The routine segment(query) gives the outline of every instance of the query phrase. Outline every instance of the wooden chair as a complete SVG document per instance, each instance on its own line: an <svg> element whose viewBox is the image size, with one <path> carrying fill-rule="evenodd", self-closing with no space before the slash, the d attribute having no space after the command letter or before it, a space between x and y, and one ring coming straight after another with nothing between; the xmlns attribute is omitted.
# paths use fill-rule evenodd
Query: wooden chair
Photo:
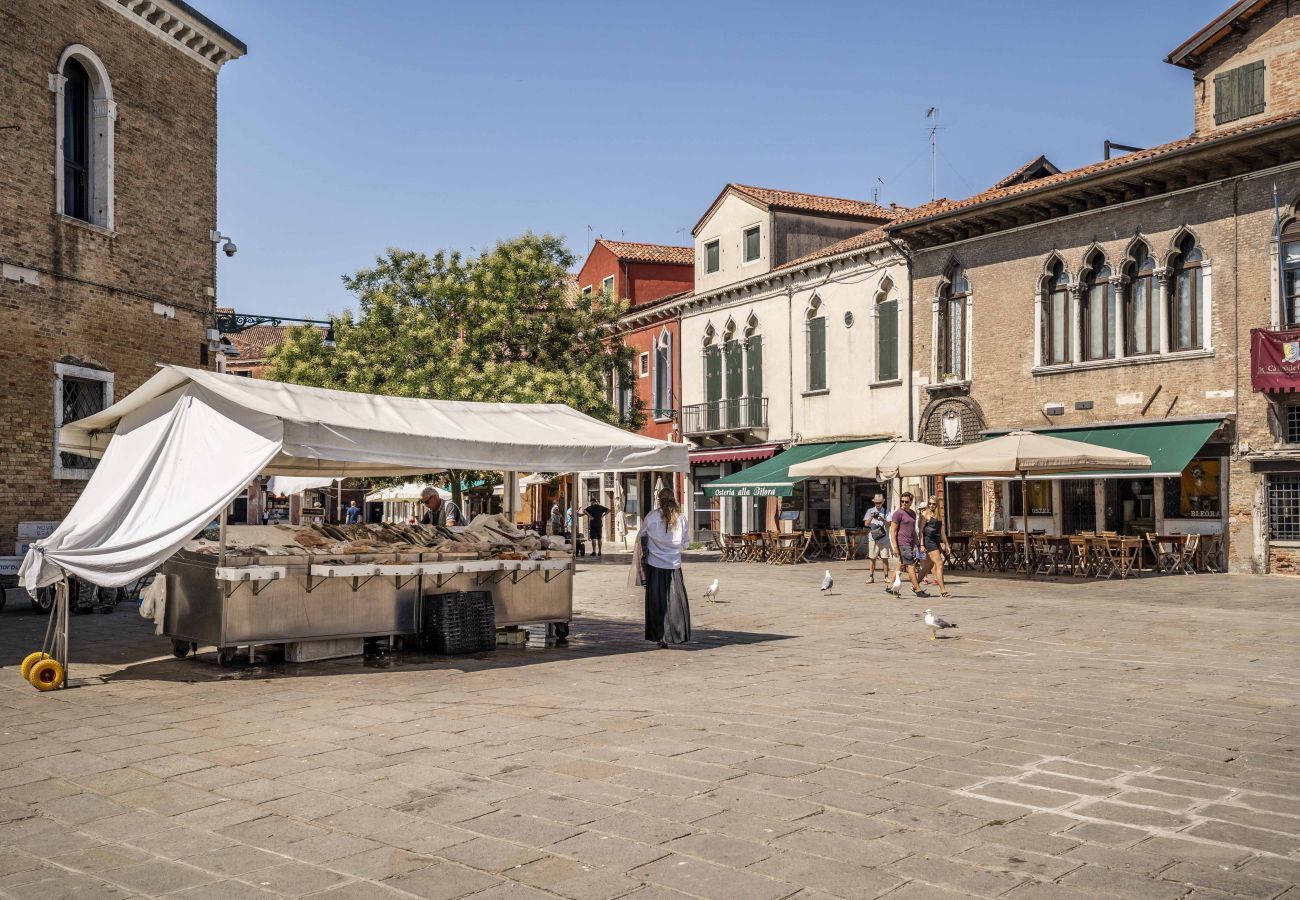
<svg viewBox="0 0 1300 900"><path fill-rule="evenodd" d="M1200 567L1202 572L1222 572L1226 571L1224 556L1224 534L1201 535L1200 560Z"/></svg>
<svg viewBox="0 0 1300 900"><path fill-rule="evenodd" d="M703 549L711 551L716 551L721 549L720 536L707 529L701 529L699 533L700 539L704 546Z"/></svg>
<svg viewBox="0 0 1300 900"><path fill-rule="evenodd" d="M1158 535L1150 531L1144 536L1152 554L1155 573L1168 573L1181 571L1181 548L1177 542L1169 539L1163 539Z"/></svg>
<svg viewBox="0 0 1300 900"><path fill-rule="evenodd" d="M786 564L788 554L787 547L781 536L776 531L766 531L763 537L766 561L773 565L781 565Z"/></svg>
<svg viewBox="0 0 1300 900"><path fill-rule="evenodd" d="M803 531L801 535L791 542L789 552L789 564L805 563L809 561L807 556L813 537L812 531Z"/></svg>
<svg viewBox="0 0 1300 900"><path fill-rule="evenodd" d="M1045 536L1032 534L1029 537L1029 545L1031 572L1036 575L1052 575L1056 574L1055 546Z"/></svg>
<svg viewBox="0 0 1300 900"><path fill-rule="evenodd" d="M1180 571L1184 574L1197 574L1196 564L1201 535L1196 534L1186 536L1182 548L1179 564Z"/></svg>
<svg viewBox="0 0 1300 900"><path fill-rule="evenodd" d="M829 542L830 558L836 560L847 560L849 557L849 543L847 533L845 529L833 529L829 531Z"/></svg>

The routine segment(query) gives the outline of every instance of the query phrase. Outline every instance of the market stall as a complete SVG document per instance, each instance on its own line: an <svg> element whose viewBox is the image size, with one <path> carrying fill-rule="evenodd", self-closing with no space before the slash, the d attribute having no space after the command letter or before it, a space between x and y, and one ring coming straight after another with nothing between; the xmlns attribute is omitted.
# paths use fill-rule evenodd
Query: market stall
<svg viewBox="0 0 1300 900"><path fill-rule="evenodd" d="M572 612L573 546L535 546L521 553L446 544L454 534L395 542L336 541L304 553L275 553L264 534L233 545L222 514L231 500L258 474L325 477L407 476L446 470L549 471L685 469L685 446L634 435L561 405L472 403L387 397L240 378L168 365L133 393L102 412L62 427L60 449L101 459L78 502L56 531L31 547L21 567L21 582L31 592L72 575L106 587L122 586L167 564L161 631L177 642L214 643L224 652L241 645L347 640L373 635L411 633L418 625L420 598L432 591L490 584L499 625L525 621L567 624ZM185 546L220 519L215 552Z"/></svg>

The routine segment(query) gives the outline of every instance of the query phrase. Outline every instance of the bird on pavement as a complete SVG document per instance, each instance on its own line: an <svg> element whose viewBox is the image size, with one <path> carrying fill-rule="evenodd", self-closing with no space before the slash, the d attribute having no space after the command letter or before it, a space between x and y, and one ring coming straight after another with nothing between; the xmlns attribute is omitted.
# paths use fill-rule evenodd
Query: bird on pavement
<svg viewBox="0 0 1300 900"><path fill-rule="evenodd" d="M926 609L924 615L924 624L931 629L931 640L935 640L937 630L952 628L954 629L958 627L955 623L951 623L936 615L930 609Z"/></svg>
<svg viewBox="0 0 1300 900"><path fill-rule="evenodd" d="M824 577L821 584L821 590L823 597L832 589L834 581L829 570L825 570Z"/></svg>
<svg viewBox="0 0 1300 900"><path fill-rule="evenodd" d="M710 602L720 602L717 598L719 587L719 579L715 578L712 582L706 589L703 596L705 601Z"/></svg>

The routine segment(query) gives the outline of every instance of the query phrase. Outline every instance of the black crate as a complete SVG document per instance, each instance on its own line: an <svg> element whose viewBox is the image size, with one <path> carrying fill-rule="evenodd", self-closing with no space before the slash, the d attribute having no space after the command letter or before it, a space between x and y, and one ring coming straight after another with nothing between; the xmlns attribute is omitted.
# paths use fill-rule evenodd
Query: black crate
<svg viewBox="0 0 1300 900"><path fill-rule="evenodd" d="M452 655L492 651L496 649L496 632L494 607L490 591L459 591L422 595L422 626L425 645L437 653Z"/></svg>

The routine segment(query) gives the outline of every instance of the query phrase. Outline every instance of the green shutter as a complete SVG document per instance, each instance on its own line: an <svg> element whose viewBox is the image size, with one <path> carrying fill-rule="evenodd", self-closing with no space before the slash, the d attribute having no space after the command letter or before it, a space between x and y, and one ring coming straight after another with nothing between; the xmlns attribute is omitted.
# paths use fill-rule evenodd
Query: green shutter
<svg viewBox="0 0 1300 900"><path fill-rule="evenodd" d="M886 381L898 378L898 300L878 303L877 307L878 313L877 326L878 380Z"/></svg>
<svg viewBox="0 0 1300 900"><path fill-rule="evenodd" d="M739 427L739 421L741 398L744 392L743 381L743 363L742 350L739 340L732 339L726 342L724 346L725 384L726 391L725 416L726 427Z"/></svg>
<svg viewBox="0 0 1300 900"><path fill-rule="evenodd" d="M763 420L762 398L763 394L763 373L762 354L763 348L761 334L749 337L747 344L746 371L747 393L748 399L747 424L752 427L760 427L766 424Z"/></svg>
<svg viewBox="0 0 1300 900"><path fill-rule="evenodd" d="M1215 96L1215 123L1221 124L1265 111L1264 80L1265 67L1262 59L1215 76L1214 82Z"/></svg>
<svg viewBox="0 0 1300 900"><path fill-rule="evenodd" d="M827 385L826 372L826 319L822 316L809 320L808 343L809 375L808 380L808 390L812 391L825 390Z"/></svg>
<svg viewBox="0 0 1300 900"><path fill-rule="evenodd" d="M705 386L706 414L706 426L708 430L716 430L719 426L719 405L717 401L721 399L722 385L722 373L721 350L716 344L705 347Z"/></svg>

